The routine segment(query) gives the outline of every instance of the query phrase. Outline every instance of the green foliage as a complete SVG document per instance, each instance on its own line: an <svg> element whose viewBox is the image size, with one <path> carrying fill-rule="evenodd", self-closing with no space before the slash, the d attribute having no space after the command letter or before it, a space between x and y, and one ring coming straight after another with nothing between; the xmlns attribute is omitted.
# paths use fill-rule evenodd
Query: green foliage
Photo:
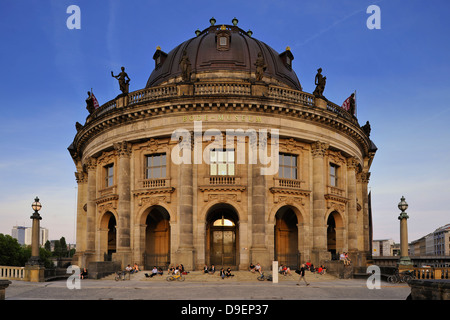
<svg viewBox="0 0 450 320"><path fill-rule="evenodd" d="M10 236L6 235L0 234L0 265L5 266L24 266L29 257L25 249L19 244L17 240Z"/></svg>

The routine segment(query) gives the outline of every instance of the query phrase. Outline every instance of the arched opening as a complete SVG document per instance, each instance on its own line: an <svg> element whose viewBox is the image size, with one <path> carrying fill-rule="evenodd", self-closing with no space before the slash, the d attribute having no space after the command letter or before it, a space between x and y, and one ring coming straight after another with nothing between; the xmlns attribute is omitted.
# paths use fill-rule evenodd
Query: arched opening
<svg viewBox="0 0 450 320"><path fill-rule="evenodd" d="M339 260L339 255L342 251L344 246L343 239L343 230L342 219L339 213L334 211L327 217L327 249L331 254L332 260Z"/></svg>
<svg viewBox="0 0 450 320"><path fill-rule="evenodd" d="M111 261L112 259L112 254L116 252L116 242L117 244L116 237L116 226L117 226L115 217L112 213L108 212L109 219L108 221L108 225L107 246L107 256L105 260L107 261Z"/></svg>
<svg viewBox="0 0 450 320"><path fill-rule="evenodd" d="M155 266L164 270L166 270L170 263L170 216L166 209L160 206L154 206L149 212L146 219L145 247L144 260L145 269L151 270Z"/></svg>
<svg viewBox="0 0 450 320"><path fill-rule="evenodd" d="M231 205L225 204L219 204L212 207L209 211L206 222L206 250L207 264L210 265L214 264L216 268L221 266L225 267L237 267L239 263L238 258L239 252L238 248L239 248L238 216L235 210Z"/></svg>
<svg viewBox="0 0 450 320"><path fill-rule="evenodd" d="M298 226L297 228L298 221L295 212L289 207L285 206L278 210L275 216L276 221L275 226L275 259L281 264L289 266L292 269L298 267L300 262L300 254L298 248Z"/></svg>
<svg viewBox="0 0 450 320"><path fill-rule="evenodd" d="M104 261L112 261L112 255L116 252L117 242L116 229L117 225L116 220L114 214L108 211L101 216L99 232L100 240L100 252L102 252Z"/></svg>

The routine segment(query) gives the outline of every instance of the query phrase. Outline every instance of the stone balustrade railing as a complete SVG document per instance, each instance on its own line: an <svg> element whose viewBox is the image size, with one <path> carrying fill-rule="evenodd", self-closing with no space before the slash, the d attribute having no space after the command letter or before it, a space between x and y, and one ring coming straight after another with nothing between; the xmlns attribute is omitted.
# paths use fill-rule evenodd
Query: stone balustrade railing
<svg viewBox="0 0 450 320"><path fill-rule="evenodd" d="M125 106L130 106L150 101L157 101L180 96L210 96L219 95L252 96L252 83L220 82L201 82L190 85L193 89L186 92L181 89L181 85L174 84L147 88L129 93L128 96L122 98L126 100L121 104L118 103L119 98L111 100L101 106L90 115L91 120L117 108ZM272 85L268 85L265 96L272 99L298 104L310 107L314 107L315 103L314 95L297 90ZM329 101L326 104L326 109L350 121L355 122L357 120L345 110L339 106Z"/></svg>
<svg viewBox="0 0 450 320"><path fill-rule="evenodd" d="M166 178L163 178L159 179L146 179L141 181L142 185L142 188L156 188L169 187L170 185L170 179Z"/></svg>
<svg viewBox="0 0 450 320"><path fill-rule="evenodd" d="M3 280L25 280L25 267L4 266L0 266L0 279Z"/></svg>
<svg viewBox="0 0 450 320"><path fill-rule="evenodd" d="M449 280L450 278L450 268L442 267L443 268L437 267L423 267L419 268L415 268L413 269L413 273L416 279L437 279L435 280L444 279Z"/></svg>
<svg viewBox="0 0 450 320"><path fill-rule="evenodd" d="M278 178L274 178L274 185L275 187L290 188L295 188L300 189L303 181L295 179L288 179Z"/></svg>

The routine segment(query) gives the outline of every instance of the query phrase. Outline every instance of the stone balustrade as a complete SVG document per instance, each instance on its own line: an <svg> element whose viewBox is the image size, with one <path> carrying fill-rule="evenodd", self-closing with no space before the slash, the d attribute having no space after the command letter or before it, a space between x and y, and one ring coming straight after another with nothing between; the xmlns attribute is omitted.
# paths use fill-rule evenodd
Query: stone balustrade
<svg viewBox="0 0 450 320"><path fill-rule="evenodd" d="M125 105L129 106L151 101L156 101L181 96L208 96L219 95L252 96L252 83L238 82L200 82L191 85L193 90L189 91L181 90L181 85L173 84L142 89L129 93L126 99ZM273 99L302 105L310 107L314 107L314 96L308 93L288 88L271 85L267 85L267 97ZM110 111L120 107L115 98L99 107L89 118L96 118ZM345 110L334 103L327 101L327 110L332 112L344 118L353 122L357 122L357 120Z"/></svg>
<svg viewBox="0 0 450 320"><path fill-rule="evenodd" d="M4 266L0 266L0 279L3 280L26 280L25 267Z"/></svg>

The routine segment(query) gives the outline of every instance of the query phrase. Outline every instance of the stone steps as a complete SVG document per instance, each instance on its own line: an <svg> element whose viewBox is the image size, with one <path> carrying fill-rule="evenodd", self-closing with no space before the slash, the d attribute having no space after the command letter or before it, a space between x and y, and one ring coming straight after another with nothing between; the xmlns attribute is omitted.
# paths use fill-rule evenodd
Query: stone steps
<svg viewBox="0 0 450 320"><path fill-rule="evenodd" d="M205 274L201 271L193 271L185 275L185 281L194 282L211 282L224 281L231 282L252 281L256 281L259 274L246 271L232 271L233 277L223 279L219 276L219 272L212 274ZM168 275L166 271L163 275L157 275L151 278L145 276L146 272L149 276L152 272L148 270L144 270L130 275L130 280L135 281L147 281L156 282L163 281L165 282ZM319 274L306 271L305 275L308 282L323 281L331 281L336 279L335 276L328 274L319 275ZM298 281L299 275L292 271L292 275L278 275L278 282L291 281ZM113 274L101 279L104 280L115 280L115 275ZM268 272L264 272L266 276L273 273L270 271Z"/></svg>

